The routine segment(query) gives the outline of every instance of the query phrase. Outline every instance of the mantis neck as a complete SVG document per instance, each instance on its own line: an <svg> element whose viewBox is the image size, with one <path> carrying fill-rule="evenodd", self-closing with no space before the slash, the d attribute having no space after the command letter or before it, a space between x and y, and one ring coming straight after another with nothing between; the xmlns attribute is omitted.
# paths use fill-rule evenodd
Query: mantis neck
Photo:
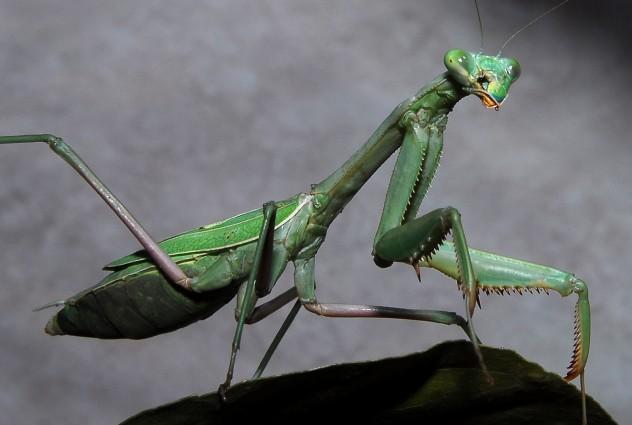
<svg viewBox="0 0 632 425"><path fill-rule="evenodd" d="M374 132L363 146L357 151L339 168L321 182L313 186L312 191L316 201L316 211L313 218L319 225L328 226L379 167L401 146L404 136L405 130L400 124L400 120L406 112L413 112L423 118L423 122L430 123L446 116L460 99L466 95L445 72L427 85L420 89L416 95L399 104Z"/></svg>

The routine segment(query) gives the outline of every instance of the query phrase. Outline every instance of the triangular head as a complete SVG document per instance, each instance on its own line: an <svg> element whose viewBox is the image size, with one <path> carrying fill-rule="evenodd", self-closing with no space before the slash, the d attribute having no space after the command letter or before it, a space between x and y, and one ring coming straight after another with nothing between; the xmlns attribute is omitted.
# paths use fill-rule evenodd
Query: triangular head
<svg viewBox="0 0 632 425"><path fill-rule="evenodd" d="M460 49L451 49L444 55L444 63L449 73L461 86L462 90L469 94L474 94L478 96L486 107L498 110L508 94L509 88L520 77L521 67L517 60L513 59L468 52Z"/></svg>

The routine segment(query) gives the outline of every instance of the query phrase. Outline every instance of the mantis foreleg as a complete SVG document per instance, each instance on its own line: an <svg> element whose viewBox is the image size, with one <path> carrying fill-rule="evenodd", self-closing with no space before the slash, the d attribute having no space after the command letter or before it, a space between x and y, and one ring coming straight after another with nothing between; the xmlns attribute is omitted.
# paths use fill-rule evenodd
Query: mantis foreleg
<svg viewBox="0 0 632 425"><path fill-rule="evenodd" d="M478 288L488 294L496 293L501 294L514 292L521 294L528 292L547 293L551 290L555 291L564 297L575 293L578 297L575 309L574 342L571 360L565 380L570 381L580 374L583 412L585 418L585 388L583 375L588 356L590 343L590 308L588 296L588 288L585 282L577 278L573 274L550 267L502 256L487 252L469 248L469 255L472 261L473 270L478 280ZM434 268L455 279L459 276L456 248L454 244L445 241L431 258L421 260L420 265Z"/></svg>
<svg viewBox="0 0 632 425"><path fill-rule="evenodd" d="M424 117L412 112L404 113L400 124L405 130L405 134L397 161L389 186L382 216L375 240L373 253L376 264L383 267L398 262L412 265L419 276L418 261L423 257L430 256L444 240L449 232L452 232L459 266L456 278L466 297L466 316L469 329L468 335L475 335L472 315L478 299L476 278L471 263L459 211L450 207L435 210L420 217L414 217L423 199L437 168L443 145L442 132L445 125L445 118L423 125ZM486 368L477 340L472 338L474 349L484 373L490 382L491 377Z"/></svg>
<svg viewBox="0 0 632 425"><path fill-rule="evenodd" d="M573 274L550 267L494 254L489 252L469 248L469 253L478 282L479 289L488 294L496 293L501 294L514 292L520 294L526 292L547 293L551 290L558 292L562 296L567 296L575 293L578 297L575 313L575 342L570 367L565 379L572 380L582 372L587 361L590 341L590 310L588 296L588 288L585 282L577 278ZM455 279L458 274L458 265L455 254L455 245L446 241L430 259L424 259L419 263L423 266L434 268Z"/></svg>

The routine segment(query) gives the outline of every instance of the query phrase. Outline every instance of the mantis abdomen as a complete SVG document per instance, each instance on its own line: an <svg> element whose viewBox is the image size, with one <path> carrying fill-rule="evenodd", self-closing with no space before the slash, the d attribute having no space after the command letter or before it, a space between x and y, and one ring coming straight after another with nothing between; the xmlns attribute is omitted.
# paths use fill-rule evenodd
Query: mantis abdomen
<svg viewBox="0 0 632 425"><path fill-rule="evenodd" d="M168 281L156 268L152 267L141 272L130 279L118 278L119 272L112 273L97 285L78 294L65 301L64 308L49 320L45 329L49 335L70 335L108 339L126 338L133 339L141 339L172 331L210 316L234 297L241 283L238 279L228 283L225 287L205 293L186 291ZM199 259L179 264L191 276L197 275L200 271L219 261L223 261L222 255L207 255Z"/></svg>

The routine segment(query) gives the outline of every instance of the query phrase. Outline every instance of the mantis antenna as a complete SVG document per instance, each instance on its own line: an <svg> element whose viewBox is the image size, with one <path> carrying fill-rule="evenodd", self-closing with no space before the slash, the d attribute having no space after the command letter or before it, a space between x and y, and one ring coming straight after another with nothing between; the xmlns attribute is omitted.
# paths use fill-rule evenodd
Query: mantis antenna
<svg viewBox="0 0 632 425"><path fill-rule="evenodd" d="M484 36L483 25L481 16L479 8L478 1L474 0L476 10L478 19L480 35L480 47L481 51L484 51Z"/></svg>
<svg viewBox="0 0 632 425"><path fill-rule="evenodd" d="M547 15L551 13L569 1L570 0L564 0L559 3L538 16L519 29L515 32L503 43L498 52L497 56L501 55L502 51L511 40L520 33L537 22L538 21ZM477 9L478 11L478 6Z"/></svg>

